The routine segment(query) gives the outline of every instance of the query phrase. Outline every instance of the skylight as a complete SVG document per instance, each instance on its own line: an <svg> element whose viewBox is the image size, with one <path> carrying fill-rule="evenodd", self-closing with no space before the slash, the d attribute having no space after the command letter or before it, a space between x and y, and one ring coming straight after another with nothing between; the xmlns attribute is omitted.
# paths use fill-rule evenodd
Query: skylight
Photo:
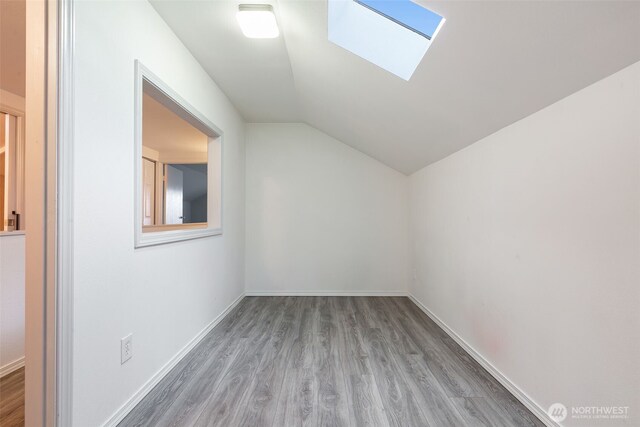
<svg viewBox="0 0 640 427"><path fill-rule="evenodd" d="M356 2L409 29L425 37L430 40L435 36L443 19L441 16L409 0L355 0Z"/></svg>
<svg viewBox="0 0 640 427"><path fill-rule="evenodd" d="M409 0L328 0L328 37L331 42L392 73L404 79L409 80L445 21L443 17Z"/></svg>

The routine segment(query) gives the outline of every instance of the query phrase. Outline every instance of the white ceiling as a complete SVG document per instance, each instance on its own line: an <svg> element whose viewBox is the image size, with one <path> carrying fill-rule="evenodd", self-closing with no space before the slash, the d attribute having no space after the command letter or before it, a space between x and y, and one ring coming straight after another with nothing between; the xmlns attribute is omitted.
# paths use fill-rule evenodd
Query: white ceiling
<svg viewBox="0 0 640 427"><path fill-rule="evenodd" d="M173 158L179 159L191 156L197 158L201 157L206 158L208 143L208 137L185 120L176 114L151 96L145 93L143 97L143 146L156 151L165 160Z"/></svg>
<svg viewBox="0 0 640 427"><path fill-rule="evenodd" d="M247 39L242 33L236 20L236 13L240 3L257 3L253 1L221 0L158 0L152 0L152 4L205 69L228 96L246 120L266 122L297 121L302 120L297 103L297 96L294 88L292 72L286 47L282 36L276 39Z"/></svg>
<svg viewBox="0 0 640 427"><path fill-rule="evenodd" d="M303 121L404 173L411 173L456 151L598 80L640 60L640 2L614 1L454 1L439 2L416 1L448 19L409 83L327 41L327 0L273 0L282 33L280 39L252 40L244 38L235 20L238 1L200 0L151 0L155 8L229 97L246 120L257 122L284 122Z"/></svg>

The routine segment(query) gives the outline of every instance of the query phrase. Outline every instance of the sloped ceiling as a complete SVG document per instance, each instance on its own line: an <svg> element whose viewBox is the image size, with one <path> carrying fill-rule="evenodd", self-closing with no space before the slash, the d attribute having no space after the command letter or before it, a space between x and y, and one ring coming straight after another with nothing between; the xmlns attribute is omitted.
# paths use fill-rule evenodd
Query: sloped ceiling
<svg viewBox="0 0 640 427"><path fill-rule="evenodd" d="M244 38L235 20L238 2L213 0L155 0L152 4L173 30L225 92L248 122L288 122L303 121L404 173L412 173L590 84L640 60L640 2L614 1L476 1L417 2L447 18L446 23L411 79L407 82L327 41L327 0L279 0L273 3L283 33L279 39L253 40Z"/></svg>

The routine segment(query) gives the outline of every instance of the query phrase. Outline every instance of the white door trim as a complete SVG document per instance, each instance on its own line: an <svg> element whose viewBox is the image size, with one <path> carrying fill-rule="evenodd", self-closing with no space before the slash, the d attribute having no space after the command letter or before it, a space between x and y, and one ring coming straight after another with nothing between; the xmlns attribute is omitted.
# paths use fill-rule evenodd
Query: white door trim
<svg viewBox="0 0 640 427"><path fill-rule="evenodd" d="M73 294L73 193L74 93L73 76L74 32L74 0L58 0L57 33L57 62L58 66L57 87L57 154L56 158L57 176L57 206L56 279L56 343L55 426L72 426L73 343Z"/></svg>

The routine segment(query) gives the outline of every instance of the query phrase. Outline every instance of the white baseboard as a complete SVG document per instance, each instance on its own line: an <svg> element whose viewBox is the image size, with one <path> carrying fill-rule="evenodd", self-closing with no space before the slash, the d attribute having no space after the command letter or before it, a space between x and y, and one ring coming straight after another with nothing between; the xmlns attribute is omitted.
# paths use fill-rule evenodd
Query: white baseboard
<svg viewBox="0 0 640 427"><path fill-rule="evenodd" d="M292 291L248 291L244 294L247 296L389 296L387 297L396 296L406 297L408 292L368 291Z"/></svg>
<svg viewBox="0 0 640 427"><path fill-rule="evenodd" d="M103 424L103 427L116 427L142 399L173 369L192 349L196 347L205 336L222 320L230 313L245 296L243 293L234 301L218 316L202 330L184 347L157 372L122 406L114 413L110 419Z"/></svg>
<svg viewBox="0 0 640 427"><path fill-rule="evenodd" d="M542 408L523 391L505 376L478 352L455 332L443 321L412 295L408 294L409 299L429 317L453 339L471 356L526 407L542 422L549 427L559 427L561 426L548 416L547 411Z"/></svg>
<svg viewBox="0 0 640 427"><path fill-rule="evenodd" d="M0 368L0 378L1 378L25 366L25 360L24 356L20 358L1 367Z"/></svg>

